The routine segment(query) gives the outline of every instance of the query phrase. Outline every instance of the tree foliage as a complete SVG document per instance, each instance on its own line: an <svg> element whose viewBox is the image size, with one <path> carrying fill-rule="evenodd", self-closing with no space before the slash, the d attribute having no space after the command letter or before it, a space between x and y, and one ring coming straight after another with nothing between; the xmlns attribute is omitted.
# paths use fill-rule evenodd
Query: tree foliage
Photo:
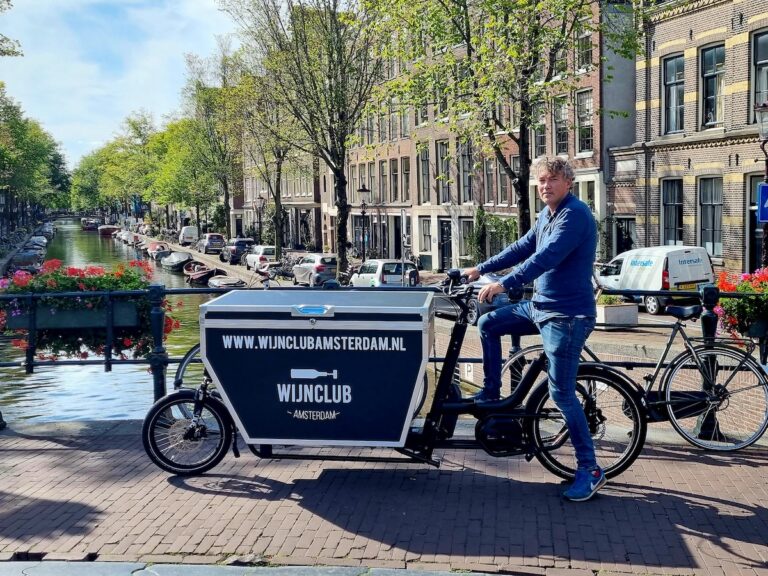
<svg viewBox="0 0 768 576"><path fill-rule="evenodd" d="M18 41L13 40L2 34L0 34L0 57L5 56L21 56L22 54ZM10 9L12 6L11 0L0 0L0 14Z"/></svg>
<svg viewBox="0 0 768 576"><path fill-rule="evenodd" d="M346 244L349 207L347 198L345 170L348 140L358 122L381 72L381 61L378 48L380 38L369 24L370 15L354 0L220 0L220 4L240 25L246 46L261 63L265 74L271 76L275 95L295 119L309 143L304 151L321 157L334 176L335 204L337 209L336 232L340 271L347 267Z"/></svg>
<svg viewBox="0 0 768 576"><path fill-rule="evenodd" d="M581 75L573 72L573 56L581 39L588 37L594 44L603 38L610 50L629 58L638 51L638 29L632 25L629 4L596 2L592 0L476 0L365 0L365 8L373 17L369 20L378 34L389 40L381 55L389 60L404 63L398 76L382 84L375 95L381 104L394 98L399 104L417 108L430 104L439 110L439 120L486 157L495 157L512 182L517 195L520 232L525 233L530 227L530 209L527 190L530 173L532 131L539 126L561 96L570 94L580 83ZM520 153L520 167L516 172L503 152L511 142ZM587 70L594 73L601 63L594 59Z"/></svg>

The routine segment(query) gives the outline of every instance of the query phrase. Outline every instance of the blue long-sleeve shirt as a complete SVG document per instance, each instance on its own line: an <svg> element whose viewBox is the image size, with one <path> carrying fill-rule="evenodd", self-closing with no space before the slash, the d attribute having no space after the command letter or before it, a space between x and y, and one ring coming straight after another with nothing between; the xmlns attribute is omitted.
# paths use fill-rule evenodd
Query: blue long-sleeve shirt
<svg viewBox="0 0 768 576"><path fill-rule="evenodd" d="M588 206L569 192L552 214L547 206L541 211L534 226L522 238L476 267L482 273L493 272L516 266L500 280L505 289L520 288L536 279L533 299L534 307L546 316L562 315L567 316L596 316L596 308L592 280L592 275L597 243L597 229L595 220Z"/></svg>

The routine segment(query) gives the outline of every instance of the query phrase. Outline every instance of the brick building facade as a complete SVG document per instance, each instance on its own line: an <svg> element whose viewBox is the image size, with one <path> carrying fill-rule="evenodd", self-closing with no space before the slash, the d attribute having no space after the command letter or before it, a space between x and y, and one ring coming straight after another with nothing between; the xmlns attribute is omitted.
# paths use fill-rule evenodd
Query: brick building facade
<svg viewBox="0 0 768 576"><path fill-rule="evenodd" d="M646 33L645 53L636 61L636 144L612 150L609 192L613 219L625 221L625 230L637 229L632 239L636 246L678 244L705 246L718 270L753 271L760 260L762 232L756 221L756 186L763 176L763 157L759 147L753 109L755 103L768 100L768 10L762 0L691 0L663 3L650 20Z"/></svg>

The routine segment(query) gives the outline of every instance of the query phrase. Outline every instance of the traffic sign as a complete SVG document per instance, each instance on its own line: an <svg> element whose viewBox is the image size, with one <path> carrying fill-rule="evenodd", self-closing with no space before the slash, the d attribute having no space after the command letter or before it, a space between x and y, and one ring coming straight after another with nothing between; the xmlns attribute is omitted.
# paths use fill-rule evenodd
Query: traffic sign
<svg viewBox="0 0 768 576"><path fill-rule="evenodd" d="M758 222L764 223L768 221L768 183L763 182L758 184L757 194L758 204Z"/></svg>

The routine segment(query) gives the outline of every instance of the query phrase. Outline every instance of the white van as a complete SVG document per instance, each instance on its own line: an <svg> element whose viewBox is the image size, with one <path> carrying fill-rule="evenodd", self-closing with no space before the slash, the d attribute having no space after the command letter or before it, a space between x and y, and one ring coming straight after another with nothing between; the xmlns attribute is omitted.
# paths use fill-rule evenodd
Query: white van
<svg viewBox="0 0 768 576"><path fill-rule="evenodd" d="M198 239L198 231L196 226L183 226L179 234L179 245L185 246L190 244L197 243Z"/></svg>
<svg viewBox="0 0 768 576"><path fill-rule="evenodd" d="M630 290L669 290L696 291L704 284L714 283L714 275L710 258L704 247L675 245L633 249L616 256L607 264L598 265L596 277L599 286L609 289ZM638 296L634 299L643 305L649 314L659 314L664 311L665 306L673 301L671 297L655 296Z"/></svg>

